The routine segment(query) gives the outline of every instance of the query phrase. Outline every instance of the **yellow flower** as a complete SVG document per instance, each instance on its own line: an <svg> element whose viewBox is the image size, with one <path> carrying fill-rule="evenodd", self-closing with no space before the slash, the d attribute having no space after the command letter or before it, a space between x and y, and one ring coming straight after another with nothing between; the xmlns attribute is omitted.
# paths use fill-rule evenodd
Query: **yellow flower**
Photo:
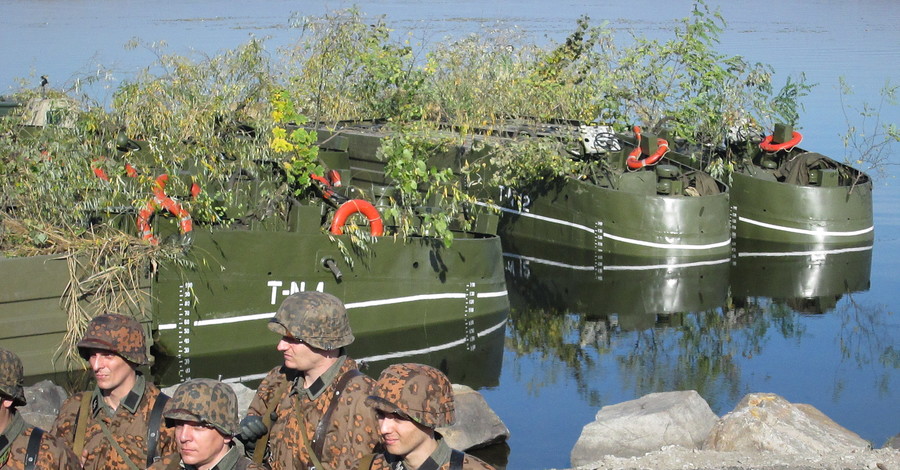
<svg viewBox="0 0 900 470"><path fill-rule="evenodd" d="M283 138L276 138L271 141L270 146L275 152L282 153L290 152L294 149L293 145Z"/></svg>

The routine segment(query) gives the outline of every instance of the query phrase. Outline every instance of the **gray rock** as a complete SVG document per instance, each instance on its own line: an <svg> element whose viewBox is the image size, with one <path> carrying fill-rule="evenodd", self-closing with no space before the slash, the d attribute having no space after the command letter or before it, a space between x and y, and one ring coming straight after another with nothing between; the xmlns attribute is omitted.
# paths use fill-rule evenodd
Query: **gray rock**
<svg viewBox="0 0 900 470"><path fill-rule="evenodd" d="M704 443L703 448L710 450L739 452L760 451L782 454L793 454L816 455L837 452L849 453L870 449L869 443L854 433L842 427L812 406L801 404L792 404L776 394L764 393L747 394L734 409L719 420Z"/></svg>
<svg viewBox="0 0 900 470"><path fill-rule="evenodd" d="M18 408L18 412L23 418L27 422L32 425L45 430L50 430L62 404L67 397L67 394L63 388L48 380L44 380L31 386L24 387L27 404Z"/></svg>
<svg viewBox="0 0 900 470"><path fill-rule="evenodd" d="M450 447L462 450L476 448L505 441L510 435L509 430L496 414L487 404L482 395L467 386L453 384L456 417L456 421L452 426L436 428L443 435Z"/></svg>
<svg viewBox="0 0 900 470"><path fill-rule="evenodd" d="M900 449L900 434L897 434L887 440L882 447L883 448Z"/></svg>
<svg viewBox="0 0 900 470"><path fill-rule="evenodd" d="M694 390L650 394L635 400L603 407L597 414L594 421L585 426L571 453L572 466L584 465L597 460L605 455L624 457L640 456L668 445L676 445L691 449L698 449L718 419L703 398Z"/></svg>

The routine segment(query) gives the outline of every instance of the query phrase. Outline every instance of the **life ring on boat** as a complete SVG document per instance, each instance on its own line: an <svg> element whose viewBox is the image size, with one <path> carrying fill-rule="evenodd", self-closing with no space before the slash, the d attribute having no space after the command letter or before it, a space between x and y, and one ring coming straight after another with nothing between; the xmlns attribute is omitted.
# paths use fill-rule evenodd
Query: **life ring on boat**
<svg viewBox="0 0 900 470"><path fill-rule="evenodd" d="M138 212L136 223L141 238L148 241L153 245L158 245L158 240L153 234L149 221L153 214L159 209L165 209L175 216L179 218L179 229L182 235L188 235L192 230L192 219L189 212L185 209L173 199L165 194L164 190L165 184L168 178L168 174L163 174L157 177L153 191L154 195L147 202L143 209Z"/></svg>
<svg viewBox="0 0 900 470"><path fill-rule="evenodd" d="M759 147L766 152L772 153L783 150L791 149L799 144L802 140L802 136L799 132L795 131L792 134L792 139L786 142L773 144L772 141L775 135L769 135L764 138L762 142L760 142Z"/></svg>
<svg viewBox="0 0 900 470"><path fill-rule="evenodd" d="M640 158L642 154L640 143L641 143L641 135L642 129L635 125L633 129L637 139L636 147L630 152L626 160L627 168L634 170L639 169L645 166L652 166L659 162L662 157L669 151L668 141L666 139L658 138L657 141L658 148L656 152L644 158Z"/></svg>
<svg viewBox="0 0 900 470"><path fill-rule="evenodd" d="M330 230L330 233L337 235L343 234L343 227L348 217L353 214L360 213L367 217L370 224L370 233L374 236L382 236L384 232L384 228L380 213L370 202L362 199L352 199L342 204L338 209L334 216Z"/></svg>

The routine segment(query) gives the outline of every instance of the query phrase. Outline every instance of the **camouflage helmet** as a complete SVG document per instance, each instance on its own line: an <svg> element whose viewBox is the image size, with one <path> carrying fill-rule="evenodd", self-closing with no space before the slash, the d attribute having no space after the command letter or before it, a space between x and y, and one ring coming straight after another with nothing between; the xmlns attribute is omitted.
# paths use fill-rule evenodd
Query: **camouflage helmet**
<svg viewBox="0 0 900 470"><path fill-rule="evenodd" d="M238 418L238 402L237 397L231 386L222 382L211 379L194 379L185 382L176 389L171 399L167 403L163 415L166 419L195 422L211 425L224 435L235 436L240 430Z"/></svg>
<svg viewBox="0 0 900 470"><path fill-rule="evenodd" d="M0 348L0 394L7 399L12 399L16 406L22 406L26 404L26 400L23 388L23 378L24 374L22 362L16 354L6 349Z"/></svg>
<svg viewBox="0 0 900 470"><path fill-rule="evenodd" d="M455 421L454 400L452 386L448 378L439 370L426 365L409 363L391 365L382 372L372 391L373 394L366 399L366 405L384 412L401 414L427 427L432 428L451 425Z"/></svg>
<svg viewBox="0 0 900 470"><path fill-rule="evenodd" d="M91 320L83 337L77 344L79 353L85 360L89 359L89 349L99 349L111 351L119 355L128 361L137 365L144 365L148 363L148 359L145 342L145 333L139 322L132 317L118 314L105 314L98 316Z"/></svg>
<svg viewBox="0 0 900 470"><path fill-rule="evenodd" d="M313 347L325 350L337 349L351 344L354 340L346 310L342 302L332 294L313 291L311 292L300 292L290 295L282 302L275 315L268 323L268 328L279 335L292 337L303 341Z"/></svg>

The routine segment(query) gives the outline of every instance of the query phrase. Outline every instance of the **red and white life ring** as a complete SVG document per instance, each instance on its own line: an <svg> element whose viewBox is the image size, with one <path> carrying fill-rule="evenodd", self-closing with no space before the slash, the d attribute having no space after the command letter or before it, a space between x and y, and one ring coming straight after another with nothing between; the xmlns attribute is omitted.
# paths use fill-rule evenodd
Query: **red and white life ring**
<svg viewBox="0 0 900 470"><path fill-rule="evenodd" d="M379 212L371 203L362 199L352 199L342 204L338 209L334 216L330 230L331 234L338 235L343 234L343 227L348 217L354 214L359 213L363 214L368 220L370 224L370 233L374 236L382 236L384 232L384 226Z"/></svg>
<svg viewBox="0 0 900 470"><path fill-rule="evenodd" d="M802 140L802 136L799 132L793 131L791 140L781 143L773 144L772 142L775 135L769 135L764 138L762 142L760 142L759 147L766 152L772 153L783 150L788 150L798 145Z"/></svg>
<svg viewBox="0 0 900 470"><path fill-rule="evenodd" d="M634 170L642 168L645 166L652 166L659 162L662 157L669 151L668 141L659 137L657 140L658 150L645 158L640 158L642 154L640 143L641 143L641 135L642 129L635 125L633 129L637 139L636 147L631 151L626 160L627 168Z"/></svg>

